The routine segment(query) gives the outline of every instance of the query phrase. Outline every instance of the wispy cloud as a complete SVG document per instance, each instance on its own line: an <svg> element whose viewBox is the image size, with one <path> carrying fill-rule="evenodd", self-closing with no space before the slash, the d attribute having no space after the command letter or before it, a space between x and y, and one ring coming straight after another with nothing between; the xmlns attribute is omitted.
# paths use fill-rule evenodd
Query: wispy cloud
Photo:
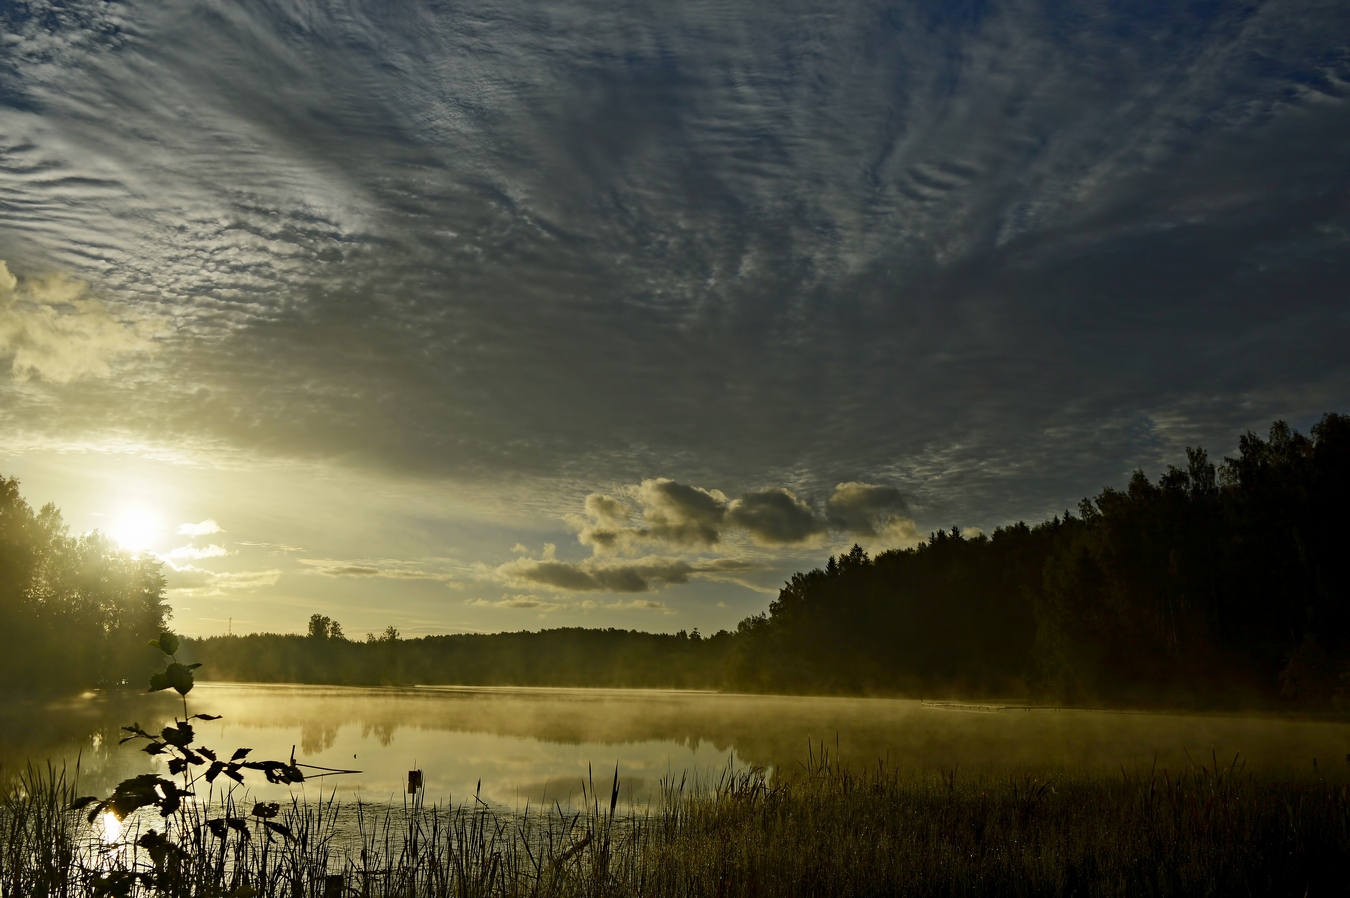
<svg viewBox="0 0 1350 898"><path fill-rule="evenodd" d="M186 559L195 560L227 556L232 553L222 546L213 544L203 547L197 547L190 545L176 548L161 556L165 559L174 561Z"/></svg>
<svg viewBox="0 0 1350 898"><path fill-rule="evenodd" d="M299 563L307 567L311 572L331 577L378 578L401 580L448 580L453 578L445 573L410 567L397 563L357 563L320 559L300 558Z"/></svg>
<svg viewBox="0 0 1350 898"><path fill-rule="evenodd" d="M566 592L600 592L641 593L672 585L686 583L692 578L754 569L757 565L748 561L736 559L687 560L682 558L650 555L631 559L606 559L595 557L576 562L557 559L555 545L546 544L540 558L524 557L500 565L490 571L490 576L503 582L547 587Z"/></svg>
<svg viewBox="0 0 1350 898"><path fill-rule="evenodd" d="M177 533L181 535L194 536L212 535L217 533L224 532L214 519L208 519L197 523L183 523L179 525Z"/></svg>
<svg viewBox="0 0 1350 898"><path fill-rule="evenodd" d="M178 567L171 567L165 572L168 590L172 596L219 596L231 591L249 592L273 586L281 579L283 571L275 569L251 571L215 572L188 565Z"/></svg>

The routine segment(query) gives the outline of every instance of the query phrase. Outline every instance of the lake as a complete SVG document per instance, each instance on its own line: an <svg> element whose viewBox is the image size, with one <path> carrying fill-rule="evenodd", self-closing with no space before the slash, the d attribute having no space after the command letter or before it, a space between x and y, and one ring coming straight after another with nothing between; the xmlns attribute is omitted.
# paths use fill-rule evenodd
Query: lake
<svg viewBox="0 0 1350 898"><path fill-rule="evenodd" d="M198 741L222 753L249 746L253 759L296 759L316 765L361 771L305 785L309 796L335 788L339 799L400 802L409 769L423 770L427 800L459 802L477 794L490 805L511 809L578 801L589 770L605 796L617 765L624 798L640 805L652 797L666 775L714 776L729 765L783 771L806 762L809 744L854 765L879 762L915 770L979 772L1150 769L1182 769L1190 763L1229 763L1236 754L1249 770L1311 771L1313 762L1344 768L1350 751L1350 722L1257 716L1065 710L864 698L819 698L631 690L418 687L370 688L204 683L190 694L190 710L222 715L222 720L198 724ZM137 751L140 741L118 747L119 726L135 721L154 732L183 708L174 695L94 694L48 702L6 700L0 708L0 758L9 772L26 757L81 764L82 791L101 794L126 775L163 769L163 761ZM282 798L289 790L265 784L259 776L255 797Z"/></svg>

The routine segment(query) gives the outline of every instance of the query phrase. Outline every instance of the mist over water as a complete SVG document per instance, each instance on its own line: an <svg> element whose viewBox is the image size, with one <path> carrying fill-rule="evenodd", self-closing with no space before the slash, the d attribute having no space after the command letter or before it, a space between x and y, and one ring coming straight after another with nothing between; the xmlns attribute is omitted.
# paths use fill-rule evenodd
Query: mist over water
<svg viewBox="0 0 1350 898"><path fill-rule="evenodd" d="M307 796L336 791L339 800L400 803L408 769L424 770L427 800L459 802L477 794L491 805L514 809L580 802L588 775L606 795L617 765L623 801L643 805L656 797L663 776L714 777L728 766L767 768L779 775L797 769L824 746L831 756L856 767L883 761L901 769L998 773L1008 771L1117 773L1121 770L1175 769L1238 759L1248 770L1282 772L1343 767L1350 749L1350 723L1280 717L1145 713L929 703L911 700L822 698L624 690L426 687L388 688L202 684L190 696L190 710L223 715L221 720L198 723L198 742L223 752L249 746L253 758L295 758L311 764L362 772L305 784ZM164 763L138 751L139 742L118 746L119 727L134 720L153 732L182 708L166 695L86 695L75 700L7 706L0 750L6 772L30 757L81 765L82 792L102 793L123 776L161 768ZM289 794L258 779L249 786L254 797L275 799Z"/></svg>

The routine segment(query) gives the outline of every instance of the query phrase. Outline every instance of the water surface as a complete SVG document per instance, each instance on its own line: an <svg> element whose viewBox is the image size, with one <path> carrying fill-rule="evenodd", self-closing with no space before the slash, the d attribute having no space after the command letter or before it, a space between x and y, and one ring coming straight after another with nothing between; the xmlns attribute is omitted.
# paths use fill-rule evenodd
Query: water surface
<svg viewBox="0 0 1350 898"><path fill-rule="evenodd" d="M1191 763L1227 763L1237 756L1250 770L1312 770L1312 764L1344 768L1350 748L1350 722L1258 716L1143 713L928 703L909 700L787 697L631 690L419 687L371 688L201 683L189 696L190 710L222 715L222 720L198 724L198 741L224 754L248 746L254 758L296 759L318 765L362 771L305 785L306 794L336 789L340 799L401 800L408 769L421 768L430 800L459 801L477 794L490 804L511 808L580 800L583 783L592 775L606 795L616 766L626 799L643 804L669 774L714 775L728 766L791 770L806 762L810 745L854 765L884 762L896 767L931 771L1081 770L1118 773L1120 769L1180 769ZM139 741L118 747L119 726L135 721L154 732L183 708L172 695L92 694L57 702L5 701L0 712L0 757L10 771L27 756L81 765L84 792L101 792L126 775L163 768L163 760L136 751ZM285 797L287 789L260 783L253 792L257 797Z"/></svg>

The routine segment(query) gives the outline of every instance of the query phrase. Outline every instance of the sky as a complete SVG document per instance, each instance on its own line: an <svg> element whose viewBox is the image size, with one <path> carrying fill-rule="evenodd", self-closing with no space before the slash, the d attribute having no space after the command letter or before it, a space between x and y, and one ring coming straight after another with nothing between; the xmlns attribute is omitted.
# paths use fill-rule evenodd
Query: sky
<svg viewBox="0 0 1350 898"><path fill-rule="evenodd" d="M1326 412L1350 409L1350 3L1338 2L870 2L384 2L349 0L0 0L0 474L18 477L31 504L56 503L74 533L97 529L163 560L175 628L187 634L303 631L311 613L333 616L351 637L395 626L406 636L577 626L713 632L764 610L786 578L857 542L872 552L905 547L945 526L980 531L1054 515L1141 469L1155 476L1197 444L1219 457L1278 417L1304 430Z"/></svg>

